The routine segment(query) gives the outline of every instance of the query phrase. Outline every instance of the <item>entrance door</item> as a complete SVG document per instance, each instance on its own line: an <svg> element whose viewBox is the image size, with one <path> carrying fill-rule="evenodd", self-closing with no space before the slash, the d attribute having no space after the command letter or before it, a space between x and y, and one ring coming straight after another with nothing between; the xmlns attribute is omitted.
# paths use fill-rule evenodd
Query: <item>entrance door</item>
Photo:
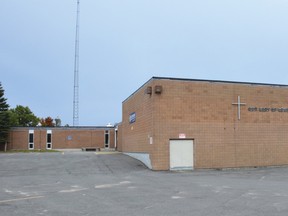
<svg viewBox="0 0 288 216"><path fill-rule="evenodd" d="M193 169L194 165L194 159L193 154L194 156L193 140L170 140L170 170Z"/></svg>

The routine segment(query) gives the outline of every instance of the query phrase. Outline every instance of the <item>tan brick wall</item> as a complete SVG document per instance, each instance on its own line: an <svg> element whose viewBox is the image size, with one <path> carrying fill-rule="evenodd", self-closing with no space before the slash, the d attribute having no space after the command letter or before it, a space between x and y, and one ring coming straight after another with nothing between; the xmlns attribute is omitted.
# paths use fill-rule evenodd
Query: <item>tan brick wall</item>
<svg viewBox="0 0 288 216"><path fill-rule="evenodd" d="M114 130L110 130L110 135L109 148L111 148L111 149L115 148L115 131Z"/></svg>
<svg viewBox="0 0 288 216"><path fill-rule="evenodd" d="M194 139L194 158L195 168L214 168L283 165L288 164L288 112L249 112L248 107L279 108L284 107L288 108L288 88L283 87L241 84L172 80L160 79L153 79L123 103L123 137L125 145L123 151L142 152L149 152L154 170L169 170L169 139L178 138L180 133L185 133L187 138ZM145 87L150 86L154 89L157 84L163 86L163 93L159 95L153 93L151 97L144 94ZM147 119L146 122L141 120L131 125L126 122L130 112L134 112L143 119ZM241 101L247 104L241 107L241 121L237 116L237 106L231 104L237 102L237 96L241 96ZM149 134L153 134L153 146L148 143L147 138ZM132 126L138 130L129 130ZM144 111L148 107L150 108L149 112Z"/></svg>
<svg viewBox="0 0 288 216"><path fill-rule="evenodd" d="M28 149L28 135L29 129L24 129L20 128L22 129L17 129L17 131L14 129L11 130L9 134L9 138L8 149L13 149L17 150L22 149Z"/></svg>
<svg viewBox="0 0 288 216"><path fill-rule="evenodd" d="M81 129L77 128L41 128L37 127L35 128L30 128L30 129L34 130L34 149L46 149L47 137L47 130L52 130L52 148L57 149L91 147L97 147L104 148L105 130L110 130L110 147L114 148L115 139L114 136L114 128L106 128L102 129L96 128L85 128ZM17 128L12 128L10 135L10 141L8 147L10 149L28 149L28 140L29 128Z"/></svg>
<svg viewBox="0 0 288 216"><path fill-rule="evenodd" d="M122 116L122 121L120 129L121 144L120 144L122 152L150 152L154 146L149 144L151 139L148 137L153 137L153 99L151 95L145 94L145 90L148 85L145 85L134 95L128 99L123 103ZM132 123L133 124L129 123L129 116L134 112L136 112L136 122Z"/></svg>

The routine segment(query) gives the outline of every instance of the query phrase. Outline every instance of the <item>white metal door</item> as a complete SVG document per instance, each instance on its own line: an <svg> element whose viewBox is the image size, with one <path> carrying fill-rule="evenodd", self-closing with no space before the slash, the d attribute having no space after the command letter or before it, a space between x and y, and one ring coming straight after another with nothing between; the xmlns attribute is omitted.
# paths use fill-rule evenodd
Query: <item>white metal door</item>
<svg viewBox="0 0 288 216"><path fill-rule="evenodd" d="M171 170L184 169L193 169L194 165L194 159L193 157L194 153L193 144L193 140L170 140L170 168Z"/></svg>

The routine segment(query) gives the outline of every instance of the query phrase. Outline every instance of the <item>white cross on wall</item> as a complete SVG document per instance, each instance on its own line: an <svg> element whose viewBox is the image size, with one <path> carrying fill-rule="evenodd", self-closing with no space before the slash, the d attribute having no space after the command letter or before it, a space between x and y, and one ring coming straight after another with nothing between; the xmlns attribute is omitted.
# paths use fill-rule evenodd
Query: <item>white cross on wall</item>
<svg viewBox="0 0 288 216"><path fill-rule="evenodd" d="M237 103L232 103L232 105L237 105L238 107L238 120L242 119L241 118L241 105L244 106L247 104L245 103L241 103L241 99L239 95L238 98L238 99Z"/></svg>

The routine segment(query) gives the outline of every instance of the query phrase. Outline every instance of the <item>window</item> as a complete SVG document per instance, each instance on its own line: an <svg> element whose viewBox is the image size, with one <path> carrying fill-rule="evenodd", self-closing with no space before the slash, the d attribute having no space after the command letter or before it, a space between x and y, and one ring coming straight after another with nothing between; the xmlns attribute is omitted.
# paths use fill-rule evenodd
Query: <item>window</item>
<svg viewBox="0 0 288 216"><path fill-rule="evenodd" d="M34 141L34 134L33 133L29 133L29 143L33 143Z"/></svg>
<svg viewBox="0 0 288 216"><path fill-rule="evenodd" d="M33 150L34 148L34 130L29 130L28 146L28 148L29 150Z"/></svg>
<svg viewBox="0 0 288 216"><path fill-rule="evenodd" d="M105 148L109 148L109 132L107 129L105 132L105 142L104 145L105 143Z"/></svg>
<svg viewBox="0 0 288 216"><path fill-rule="evenodd" d="M52 135L53 134L47 134L47 143L51 143Z"/></svg>
<svg viewBox="0 0 288 216"><path fill-rule="evenodd" d="M46 149L52 149L52 130L47 130L47 138Z"/></svg>

